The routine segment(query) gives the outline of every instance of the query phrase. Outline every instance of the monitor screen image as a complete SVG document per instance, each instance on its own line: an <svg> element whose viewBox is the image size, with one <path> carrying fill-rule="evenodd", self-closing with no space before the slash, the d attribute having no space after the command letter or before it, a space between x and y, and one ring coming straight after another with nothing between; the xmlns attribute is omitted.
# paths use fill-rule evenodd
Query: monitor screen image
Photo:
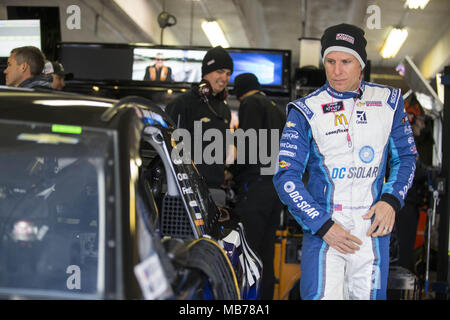
<svg viewBox="0 0 450 320"><path fill-rule="evenodd" d="M184 82L193 83L201 81L201 68L203 58L207 51L205 50L164 49L152 48L135 48L133 52L134 57L133 61L132 80L151 80L149 79L144 79L148 68L156 63L156 58L163 60L163 65L171 69L171 80L174 82Z"/></svg>
<svg viewBox="0 0 450 320"><path fill-rule="evenodd" d="M32 20L0 20L0 57L9 57L11 50L18 47L27 46L34 46L41 49L41 41L40 20L34 19Z"/></svg>
<svg viewBox="0 0 450 320"><path fill-rule="evenodd" d="M75 79L104 80L131 80L132 75L133 53L133 49L126 45L109 45L89 43L89 44L66 43L59 46L59 61L63 64L65 71L73 74Z"/></svg>
<svg viewBox="0 0 450 320"><path fill-rule="evenodd" d="M199 83L202 78L202 61L206 53L211 48L205 47L197 47L155 46L139 44L71 43L60 43L59 48L59 57L67 72L73 72L75 79L108 80L129 80L135 82L137 86L141 81L155 81L155 86L164 86L163 82L170 82L170 86L185 87L193 83ZM290 89L290 50L234 48L228 48L227 50L233 60L234 67L228 86L233 86L235 77L240 74L250 72L256 75L263 89L271 92L282 93L288 93ZM148 82L139 85L149 86ZM155 64L158 64L158 68L154 68ZM159 68L161 64L166 67ZM90 61L89 65L84 61Z"/></svg>
<svg viewBox="0 0 450 320"><path fill-rule="evenodd" d="M171 81L178 82L196 83L201 81L201 71L202 59L208 50L167 48L135 48L133 54L134 58L133 65L132 80L149 80L148 75L145 79L147 69L155 64L157 59L163 58L163 64L171 69ZM283 86L283 52L253 52L230 49L228 51L233 60L234 69L230 79L230 84L234 83L235 77L240 74L249 72L255 74L262 85Z"/></svg>
<svg viewBox="0 0 450 320"><path fill-rule="evenodd" d="M235 77L243 73L254 73L261 85L275 85L280 86L282 85L283 67L283 53L254 52L230 52L230 56L232 57L234 65L234 71L230 79L230 83L234 83Z"/></svg>

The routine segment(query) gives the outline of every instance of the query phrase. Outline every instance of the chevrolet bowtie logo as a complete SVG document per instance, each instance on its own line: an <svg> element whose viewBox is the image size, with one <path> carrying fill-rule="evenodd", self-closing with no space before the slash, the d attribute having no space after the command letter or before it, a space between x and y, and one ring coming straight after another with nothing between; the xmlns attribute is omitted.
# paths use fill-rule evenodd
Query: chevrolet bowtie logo
<svg viewBox="0 0 450 320"><path fill-rule="evenodd" d="M296 124L290 121L288 121L287 123L286 121L286 126L289 127L294 127Z"/></svg>

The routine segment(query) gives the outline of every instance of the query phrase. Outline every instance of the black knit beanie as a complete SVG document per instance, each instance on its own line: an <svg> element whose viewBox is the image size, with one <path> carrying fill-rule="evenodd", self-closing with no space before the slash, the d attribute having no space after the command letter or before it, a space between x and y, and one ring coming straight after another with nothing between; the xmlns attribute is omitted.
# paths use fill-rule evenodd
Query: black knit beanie
<svg viewBox="0 0 450 320"><path fill-rule="evenodd" d="M234 94L235 94L237 98L239 98L246 93L252 90L261 90L261 87L259 82L257 78L254 74L250 73L242 73L244 74L240 74L235 78L234 83Z"/></svg>
<svg viewBox="0 0 450 320"><path fill-rule="evenodd" d="M326 29L321 39L321 47L322 45L321 53L323 62L328 52L336 51L345 52L355 56L360 63L362 69L364 69L367 58L366 50L365 49L367 42L364 36L365 32L360 28L356 26L348 24L341 24L332 26Z"/></svg>
<svg viewBox="0 0 450 320"><path fill-rule="evenodd" d="M233 61L231 57L220 45L209 50L204 57L202 63L202 77L207 74L214 71L221 69L230 69L233 73Z"/></svg>

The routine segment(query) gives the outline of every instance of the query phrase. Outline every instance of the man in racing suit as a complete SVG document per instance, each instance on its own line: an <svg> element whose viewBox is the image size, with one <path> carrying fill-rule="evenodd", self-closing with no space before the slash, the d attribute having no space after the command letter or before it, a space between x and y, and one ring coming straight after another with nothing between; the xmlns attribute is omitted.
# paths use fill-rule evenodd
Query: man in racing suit
<svg viewBox="0 0 450 320"><path fill-rule="evenodd" d="M389 241L396 214L404 204L404 200L414 178L416 150L411 128L406 116L400 90L362 81L361 76L366 60L364 30L351 25L341 24L327 29L321 39L323 60L327 77L325 85L309 95L287 104L287 120L280 143L279 167L273 181L280 198L304 231L302 250L300 293L303 299L386 299L386 292L389 263ZM301 180L306 169L310 175L306 188ZM387 162L389 165L389 177L385 179Z"/></svg>

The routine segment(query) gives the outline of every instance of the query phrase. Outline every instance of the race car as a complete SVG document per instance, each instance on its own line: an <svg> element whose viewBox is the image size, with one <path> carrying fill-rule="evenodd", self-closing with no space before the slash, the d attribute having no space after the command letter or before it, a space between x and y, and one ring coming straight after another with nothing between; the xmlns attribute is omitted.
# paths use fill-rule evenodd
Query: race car
<svg viewBox="0 0 450 320"><path fill-rule="evenodd" d="M135 96L114 100L41 89L31 90L0 87L0 261L0 298L116 299L258 299L262 269L262 263L246 242L244 229L239 221L222 222L220 209L214 204L204 181L193 164L173 156L177 147L171 138L175 125L162 109L147 99Z"/></svg>

